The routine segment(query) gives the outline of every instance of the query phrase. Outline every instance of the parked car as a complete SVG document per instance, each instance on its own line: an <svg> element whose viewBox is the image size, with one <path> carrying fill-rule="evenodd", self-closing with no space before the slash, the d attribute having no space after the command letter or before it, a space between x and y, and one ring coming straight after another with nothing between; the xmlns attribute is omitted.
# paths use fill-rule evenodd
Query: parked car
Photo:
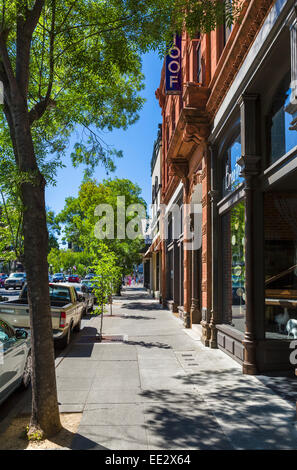
<svg viewBox="0 0 297 470"><path fill-rule="evenodd" d="M53 282L65 282L66 280L66 279L63 273L55 273L53 276Z"/></svg>
<svg viewBox="0 0 297 470"><path fill-rule="evenodd" d="M4 283L8 276L8 275L4 273L0 273L0 287L4 287Z"/></svg>
<svg viewBox="0 0 297 470"><path fill-rule="evenodd" d="M31 378L31 362L30 341L30 337L28 332L22 329L15 329L7 322L0 318L0 404L18 387L21 385L25 388L30 384Z"/></svg>
<svg viewBox="0 0 297 470"><path fill-rule="evenodd" d="M72 285L50 283L49 287L52 322L53 336L59 346L65 347L70 343L72 331L80 331L81 325L81 318L85 307L83 298L79 297ZM27 289L27 285L25 285L18 299L0 303L0 316L3 320L11 323L14 327L21 328L30 328L30 319L28 306Z"/></svg>
<svg viewBox="0 0 297 470"><path fill-rule="evenodd" d="M4 284L5 289L8 290L9 288L18 289L16 288L22 289L25 284L26 280L26 274L24 273L20 273L16 272L18 273L11 273L7 279L5 279Z"/></svg>
<svg viewBox="0 0 297 470"><path fill-rule="evenodd" d="M94 307L95 302L95 298L92 292L88 292L84 289L82 284L80 283L72 283L68 285L70 285L74 287L76 291L78 296L83 302L85 307L83 313L83 314L87 314L88 311L92 311Z"/></svg>
<svg viewBox="0 0 297 470"><path fill-rule="evenodd" d="M92 293L94 289L95 285L95 281L93 281L89 279L83 279L81 282L81 291L83 292Z"/></svg>
<svg viewBox="0 0 297 470"><path fill-rule="evenodd" d="M83 279L88 280L92 279L95 275L94 273L88 273L85 277L85 278Z"/></svg>
<svg viewBox="0 0 297 470"><path fill-rule="evenodd" d="M70 275L68 277L68 282L79 283L80 283L80 279L78 275L74 274Z"/></svg>

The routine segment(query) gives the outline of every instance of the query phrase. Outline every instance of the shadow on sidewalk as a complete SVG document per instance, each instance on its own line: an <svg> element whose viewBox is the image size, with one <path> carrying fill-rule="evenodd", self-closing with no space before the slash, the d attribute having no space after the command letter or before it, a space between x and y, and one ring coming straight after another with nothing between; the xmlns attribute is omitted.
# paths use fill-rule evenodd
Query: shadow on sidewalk
<svg viewBox="0 0 297 470"><path fill-rule="evenodd" d="M134 302L131 302L127 303L123 303L121 307L125 309L138 310L163 310L162 306L158 303L150 303Z"/></svg>

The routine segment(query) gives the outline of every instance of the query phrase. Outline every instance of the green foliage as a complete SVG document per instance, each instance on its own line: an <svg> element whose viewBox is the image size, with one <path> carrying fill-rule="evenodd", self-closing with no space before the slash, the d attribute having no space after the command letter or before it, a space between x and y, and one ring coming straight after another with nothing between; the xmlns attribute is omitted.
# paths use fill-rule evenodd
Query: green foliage
<svg viewBox="0 0 297 470"><path fill-rule="evenodd" d="M126 208L131 204L140 204L146 207L145 201L140 196L141 190L139 186L126 179L107 179L100 183L95 180L90 180L82 184L77 198L72 197L66 199L66 203L62 212L57 215L58 222L64 225L65 238L79 247L84 253L96 253L100 246L102 241L97 239L94 232L98 217L95 213L95 208L101 204L108 204L114 209L114 239L104 239L104 244L115 254L122 269L123 275L131 273L134 264L140 263L140 252L144 245L144 240L137 238L133 240L127 238L121 239L117 239L117 201L118 196L125 196L125 207L121 207L121 212L126 212ZM126 214L125 219L126 225L134 216Z"/></svg>
<svg viewBox="0 0 297 470"><path fill-rule="evenodd" d="M49 265L52 265L53 272L61 272L61 268L63 268L63 271L69 271L77 273L79 276L83 276L89 271L89 267L93 264L94 260L94 254L85 252L75 252L71 250L60 250L59 248L53 247L49 253L48 257L48 261ZM76 270L72 269L75 265Z"/></svg>
<svg viewBox="0 0 297 470"><path fill-rule="evenodd" d="M141 72L141 54L154 49L164 56L174 32L180 32L185 26L191 34L209 32L224 21L230 25L240 17L242 0L189 0L185 3L178 0L101 0L30 0L0 0L1 37L6 47L1 49L0 56L3 60L6 49L13 74L17 74L16 65L22 59L18 57L17 36L17 24L33 22L35 11L40 7L38 20L32 34L28 67L24 67L22 79L27 85L25 92L30 116L32 137L39 168L49 182L54 182L56 169L63 165L62 158L75 129L80 135L72 153L73 164L87 164L88 174L101 162L108 171L114 170L114 158L122 154L102 140L101 131L127 127L136 121L144 100L141 96L143 85L143 76ZM6 118L1 112L0 119L0 152L6 163L1 166L7 181L11 176L11 170L15 165L16 156L12 144L10 130ZM6 102L12 78L7 75L7 67L0 67L0 78L4 82Z"/></svg>
<svg viewBox="0 0 297 470"><path fill-rule="evenodd" d="M121 282L122 274L121 275L122 270L118 265L118 261L116 255L108 249L108 247L101 242L97 250L95 264L92 266L95 276L92 280L94 287L93 292L95 296L97 306L93 313L98 314L104 313L103 312L105 305L109 303L111 297L117 285Z"/></svg>

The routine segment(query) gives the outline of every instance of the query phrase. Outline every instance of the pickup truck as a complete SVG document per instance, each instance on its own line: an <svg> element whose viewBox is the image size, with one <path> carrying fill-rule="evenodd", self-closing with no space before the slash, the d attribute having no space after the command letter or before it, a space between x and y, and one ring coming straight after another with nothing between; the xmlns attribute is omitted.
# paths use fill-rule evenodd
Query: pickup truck
<svg viewBox="0 0 297 470"><path fill-rule="evenodd" d="M49 285L53 333L54 339L60 347L65 347L70 343L72 331L79 331L81 326L81 318L84 313L85 305L81 300L73 286L51 283ZM30 328L30 322L27 293L27 286L25 285L20 294L19 299L4 302L0 302L0 315L1 319L10 323L15 328Z"/></svg>

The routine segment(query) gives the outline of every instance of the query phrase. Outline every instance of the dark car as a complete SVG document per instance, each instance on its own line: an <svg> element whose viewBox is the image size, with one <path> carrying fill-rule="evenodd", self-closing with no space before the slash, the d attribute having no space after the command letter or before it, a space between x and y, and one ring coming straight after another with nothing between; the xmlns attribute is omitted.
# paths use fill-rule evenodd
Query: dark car
<svg viewBox="0 0 297 470"><path fill-rule="evenodd" d="M4 284L5 289L8 290L9 288L18 289L16 288L22 289L25 284L26 280L26 275L25 273L21 273L15 272L17 273L11 273L7 279L5 279Z"/></svg>
<svg viewBox="0 0 297 470"><path fill-rule="evenodd" d="M62 282L66 281L66 279L63 273L55 273L53 276L53 281L51 282Z"/></svg>
<svg viewBox="0 0 297 470"><path fill-rule="evenodd" d="M73 274L73 275L68 276L68 282L79 283L80 283L80 279L78 275Z"/></svg>

